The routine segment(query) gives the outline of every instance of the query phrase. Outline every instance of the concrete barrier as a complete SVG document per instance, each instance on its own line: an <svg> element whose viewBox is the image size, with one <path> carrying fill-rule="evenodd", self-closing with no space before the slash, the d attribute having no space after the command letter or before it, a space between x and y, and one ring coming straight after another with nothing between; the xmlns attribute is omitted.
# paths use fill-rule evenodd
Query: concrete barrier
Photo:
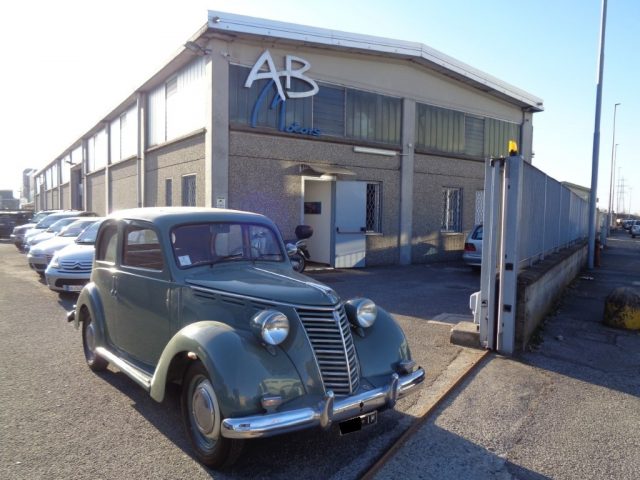
<svg viewBox="0 0 640 480"><path fill-rule="evenodd" d="M532 335L542 321L556 304L565 289L575 278L586 264L587 256L587 244L582 244L561 251L546 258L540 262L520 273L518 277L517 296L516 341L517 348L524 349L530 341Z"/></svg>

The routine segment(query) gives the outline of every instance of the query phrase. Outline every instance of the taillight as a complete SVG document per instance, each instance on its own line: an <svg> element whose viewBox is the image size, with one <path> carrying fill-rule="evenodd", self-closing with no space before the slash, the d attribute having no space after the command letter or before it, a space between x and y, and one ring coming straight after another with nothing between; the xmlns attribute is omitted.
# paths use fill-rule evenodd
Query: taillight
<svg viewBox="0 0 640 480"><path fill-rule="evenodd" d="M465 251L468 252L475 252L476 250L476 248L474 244L470 243L465 243L464 248Z"/></svg>

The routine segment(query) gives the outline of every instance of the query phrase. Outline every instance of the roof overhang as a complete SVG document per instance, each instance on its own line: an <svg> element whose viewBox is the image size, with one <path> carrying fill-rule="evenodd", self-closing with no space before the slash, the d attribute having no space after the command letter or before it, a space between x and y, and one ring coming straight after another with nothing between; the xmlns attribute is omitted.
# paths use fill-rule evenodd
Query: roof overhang
<svg viewBox="0 0 640 480"><path fill-rule="evenodd" d="M523 108L533 112L543 111L543 102L540 98L444 54L423 44L307 26L288 23L216 11L208 11L208 33L232 35L236 36L240 34L265 39L278 39L285 42L321 47L343 51L347 50L361 53L374 54L396 58L405 58L430 69Z"/></svg>
<svg viewBox="0 0 640 480"><path fill-rule="evenodd" d="M355 176L355 173L347 168L324 164L307 163L300 165L300 173L302 176L321 177L333 177L341 175L342 176Z"/></svg>

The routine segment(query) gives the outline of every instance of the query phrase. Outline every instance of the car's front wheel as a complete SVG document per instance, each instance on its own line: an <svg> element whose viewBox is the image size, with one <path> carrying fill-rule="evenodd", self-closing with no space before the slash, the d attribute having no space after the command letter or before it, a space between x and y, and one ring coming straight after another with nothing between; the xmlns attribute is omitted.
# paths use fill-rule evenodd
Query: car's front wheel
<svg viewBox="0 0 640 480"><path fill-rule="evenodd" d="M106 369L109 362L95 353L96 341L96 329L97 327L89 312L86 312L83 322L82 333L83 346L86 362L92 371L102 371Z"/></svg>
<svg viewBox="0 0 640 480"><path fill-rule="evenodd" d="M190 366L185 375L182 387L181 400L181 405L183 421L186 432L198 460L209 467L220 467L232 465L238 457L242 447L242 441L228 439L221 435L221 429L222 417L216 395L208 373L201 362L195 362Z"/></svg>

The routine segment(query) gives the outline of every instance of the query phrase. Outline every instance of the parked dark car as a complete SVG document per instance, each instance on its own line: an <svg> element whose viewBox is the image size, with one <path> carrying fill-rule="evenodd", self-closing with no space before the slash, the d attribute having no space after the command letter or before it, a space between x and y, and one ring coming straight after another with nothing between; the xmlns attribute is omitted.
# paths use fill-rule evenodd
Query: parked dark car
<svg viewBox="0 0 640 480"><path fill-rule="evenodd" d="M204 464L215 467L234 462L243 440L282 434L307 428L326 428L337 422L346 432L376 423L378 411L394 407L396 400L417 389L426 373L413 362L404 333L390 314L364 297L343 302L331 288L294 271L276 226L263 215L229 210L169 207L126 210L104 220L98 232L91 280L82 290L69 320L81 327L86 364L94 371L104 370L110 362L150 393L151 398L162 402L168 382L180 384L183 424L196 456Z"/></svg>
<svg viewBox="0 0 640 480"><path fill-rule="evenodd" d="M4 211L0 210L0 238L6 238L10 236L16 226L20 226L29 223L34 213L30 211Z"/></svg>

